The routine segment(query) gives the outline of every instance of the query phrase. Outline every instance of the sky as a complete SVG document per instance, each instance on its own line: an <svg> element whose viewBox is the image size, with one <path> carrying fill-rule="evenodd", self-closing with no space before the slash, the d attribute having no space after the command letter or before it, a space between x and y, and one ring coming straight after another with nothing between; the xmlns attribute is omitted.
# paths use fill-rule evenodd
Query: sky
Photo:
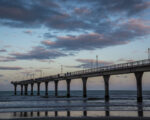
<svg viewBox="0 0 150 120"><path fill-rule="evenodd" d="M98 67L115 64L135 61L139 60L148 59L148 48L150 48L150 0L12 0L0 0L0 91L13 90L13 86L9 83L12 81L17 81L51 75L80 70L97 67L96 62L96 55L98 59ZM110 77L110 90L136 90L136 82L134 74L128 74L124 75L115 75ZM90 90L103 90L104 86L103 77L98 77L96 78L88 78L87 87ZM150 82L150 75L148 71L143 77L143 90L149 90ZM71 81L71 90L82 90L82 83L81 79ZM59 84L59 89L64 90L66 89L66 82L62 80ZM49 89L54 90L54 83L49 83ZM44 84L42 84L42 88L44 91ZM35 85L34 89L36 89Z"/></svg>

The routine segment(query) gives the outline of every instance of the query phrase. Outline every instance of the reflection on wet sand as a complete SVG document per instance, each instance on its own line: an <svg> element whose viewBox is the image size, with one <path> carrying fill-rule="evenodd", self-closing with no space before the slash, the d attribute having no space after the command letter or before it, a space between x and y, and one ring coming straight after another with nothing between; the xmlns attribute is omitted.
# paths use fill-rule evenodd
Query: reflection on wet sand
<svg viewBox="0 0 150 120"><path fill-rule="evenodd" d="M88 111L84 110L86 109L85 107L83 111L68 111L70 110L64 111L45 111L39 112L41 111L33 112L15 112L13 113L13 117L108 117L106 118L114 116L124 117L122 116L126 117L130 117L129 116L133 117L137 117L142 118L143 116L143 109L142 104L137 106L137 111L110 111L109 105L108 101L106 104L105 102L105 111Z"/></svg>
<svg viewBox="0 0 150 120"><path fill-rule="evenodd" d="M142 103L137 105L137 111L112 111L111 109L111 105L110 107L109 102L105 102L105 107L103 111L91 111L86 109L88 108L84 107L83 106L83 110L77 111L72 111L74 110L68 111L70 110L62 111L40 111L32 112L34 111L28 112L21 112L5 113L0 113L0 118L15 118L26 117L30 118L37 117L104 117L108 118L113 116L114 117L136 117L141 118L146 117L150 117L150 111L143 111L143 107Z"/></svg>
<svg viewBox="0 0 150 120"><path fill-rule="evenodd" d="M142 103L139 103L138 108L138 115L139 117L143 117L143 107Z"/></svg>
<svg viewBox="0 0 150 120"><path fill-rule="evenodd" d="M107 101L105 101L105 116L108 117L109 117L110 113L109 112L109 102Z"/></svg>

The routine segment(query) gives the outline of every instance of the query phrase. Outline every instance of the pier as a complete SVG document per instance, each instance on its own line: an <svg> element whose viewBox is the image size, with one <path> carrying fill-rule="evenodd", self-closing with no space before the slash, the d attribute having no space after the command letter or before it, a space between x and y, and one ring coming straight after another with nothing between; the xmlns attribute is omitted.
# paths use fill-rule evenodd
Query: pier
<svg viewBox="0 0 150 120"><path fill-rule="evenodd" d="M31 94L29 95L33 95L33 88L36 84L37 86L37 95L40 95L40 85L41 83L45 83L45 96L48 96L48 84L51 84L49 83L54 82L55 86L55 95L57 98L58 94L58 87L59 81L64 80L66 81L67 85L67 97L70 97L70 84L73 79L82 79L83 87L83 97L87 97L87 86L86 86L88 78L90 77L94 77L103 76L105 88L105 96L104 96L106 101L109 101L109 80L111 75L115 75L124 74L134 73L136 79L137 93L137 102L142 102L143 98L142 97L142 79L144 72L146 72L150 71L150 59L145 59L147 60L143 60L126 63L120 64L115 64L113 65L100 67L89 69L79 71L63 73L64 74L59 74L55 75L47 76L39 78L32 79L19 81L14 81L10 82L14 85L14 95L17 95L17 86L21 86L21 90L20 95L28 95L29 85L31 88Z"/></svg>

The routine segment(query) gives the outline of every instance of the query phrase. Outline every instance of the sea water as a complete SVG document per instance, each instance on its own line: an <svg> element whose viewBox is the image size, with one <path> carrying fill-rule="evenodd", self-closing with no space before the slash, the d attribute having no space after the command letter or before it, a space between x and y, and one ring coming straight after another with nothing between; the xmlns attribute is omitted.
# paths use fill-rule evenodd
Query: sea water
<svg viewBox="0 0 150 120"><path fill-rule="evenodd" d="M37 93L35 91L33 96L30 96L30 92L28 92L28 96L20 96L20 92L18 91L16 97L12 91L1 91L0 94L0 118L3 119L8 118L33 117L78 117L87 116L91 117L116 116L129 116L138 117L136 116L143 117L150 117L150 91L143 91L143 103L137 103L136 96L136 91L110 91L110 100L106 102L104 98L104 91L98 90L90 90L92 91L87 91L87 98L83 98L82 95L82 91L71 91L71 97L69 98L66 97L66 91L59 91L58 93L58 97L53 96L55 95L54 91L49 91L49 96L47 97L44 96L45 91L41 91L40 96L36 96Z"/></svg>

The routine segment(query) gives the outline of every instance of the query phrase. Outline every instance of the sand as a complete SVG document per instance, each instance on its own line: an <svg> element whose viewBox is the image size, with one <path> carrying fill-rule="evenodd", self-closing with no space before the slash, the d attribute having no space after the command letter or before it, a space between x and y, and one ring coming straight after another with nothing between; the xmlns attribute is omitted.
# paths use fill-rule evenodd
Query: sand
<svg viewBox="0 0 150 120"><path fill-rule="evenodd" d="M19 118L5 119L0 119L1 120L150 120L150 117L36 117L34 118Z"/></svg>

